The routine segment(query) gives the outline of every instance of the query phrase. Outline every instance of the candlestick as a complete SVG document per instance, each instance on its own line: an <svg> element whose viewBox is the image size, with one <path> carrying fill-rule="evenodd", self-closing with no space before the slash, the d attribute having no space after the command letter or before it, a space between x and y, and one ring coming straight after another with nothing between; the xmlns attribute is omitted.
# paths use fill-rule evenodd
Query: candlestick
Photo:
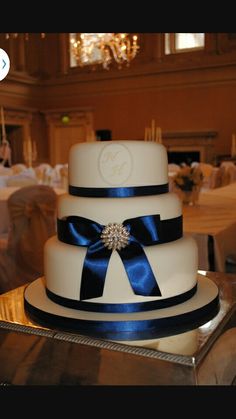
<svg viewBox="0 0 236 419"><path fill-rule="evenodd" d="M36 143L37 142L33 141L33 159L36 160L37 156L37 148Z"/></svg>
<svg viewBox="0 0 236 419"><path fill-rule="evenodd" d="M158 127L158 141L161 145L162 141L162 134L161 129L162 128Z"/></svg>
<svg viewBox="0 0 236 419"><path fill-rule="evenodd" d="M144 140L147 141L148 139L148 129L149 128L145 127L144 136Z"/></svg>
<svg viewBox="0 0 236 419"><path fill-rule="evenodd" d="M156 120L152 119L151 126L151 141L155 141L155 121Z"/></svg>
<svg viewBox="0 0 236 419"><path fill-rule="evenodd" d="M155 141L158 142L159 142L159 132L160 128L158 127L156 127L156 136Z"/></svg>
<svg viewBox="0 0 236 419"><path fill-rule="evenodd" d="M1 118L2 134L2 141L5 141L6 139L6 131L5 126L4 111L3 106L1 106Z"/></svg>
<svg viewBox="0 0 236 419"><path fill-rule="evenodd" d="M27 151L26 150L26 143L27 142L23 141L23 153L24 159L25 159Z"/></svg>
<svg viewBox="0 0 236 419"><path fill-rule="evenodd" d="M24 141L23 142L23 153L24 159L28 167L32 167L32 162L36 160L37 156L37 148L36 143L34 140L32 144L32 142L30 137L28 137L28 139Z"/></svg>
<svg viewBox="0 0 236 419"><path fill-rule="evenodd" d="M157 142L161 144L162 142L162 138L161 129L160 127L156 127L155 121L153 118L151 122L151 127L145 127L144 136L144 140L147 141L153 141Z"/></svg>
<svg viewBox="0 0 236 419"><path fill-rule="evenodd" d="M232 134L232 138L231 151L231 157L235 157L236 155L236 138L235 134Z"/></svg>
<svg viewBox="0 0 236 419"><path fill-rule="evenodd" d="M30 136L27 143L27 147L29 155L32 154L32 146L31 139Z"/></svg>

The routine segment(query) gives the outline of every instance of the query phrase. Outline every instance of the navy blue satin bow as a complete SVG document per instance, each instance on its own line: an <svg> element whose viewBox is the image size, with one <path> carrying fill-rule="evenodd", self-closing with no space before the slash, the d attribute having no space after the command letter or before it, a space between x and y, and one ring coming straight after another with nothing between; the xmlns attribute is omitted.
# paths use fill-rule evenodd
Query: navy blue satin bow
<svg viewBox="0 0 236 419"><path fill-rule="evenodd" d="M132 288L136 295L149 296L161 296L160 290L142 246L148 246L175 240L182 236L182 217L161 221L159 215L148 215L125 220L123 224L129 232L129 241L127 246L117 251L123 263ZM75 216L70 216L65 219L58 219L57 223L58 239L68 244L88 247L83 267L81 282L80 299L83 300L102 296L104 287L106 274L112 250L105 247L101 237L101 233L105 226L83 217Z"/></svg>

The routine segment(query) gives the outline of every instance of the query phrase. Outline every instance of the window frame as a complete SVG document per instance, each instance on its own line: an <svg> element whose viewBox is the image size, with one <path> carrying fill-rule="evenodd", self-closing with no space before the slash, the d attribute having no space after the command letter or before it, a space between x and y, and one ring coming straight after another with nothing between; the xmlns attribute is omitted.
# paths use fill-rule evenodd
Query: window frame
<svg viewBox="0 0 236 419"><path fill-rule="evenodd" d="M206 35L204 32L204 46L197 47L193 47L177 49L176 46L176 33L165 33L164 36L164 52L165 56L169 56L174 54L189 53L201 51L204 51L206 48ZM166 52L167 48L166 47L166 42L168 42L168 38L169 38L169 42L168 49L171 51L168 53Z"/></svg>

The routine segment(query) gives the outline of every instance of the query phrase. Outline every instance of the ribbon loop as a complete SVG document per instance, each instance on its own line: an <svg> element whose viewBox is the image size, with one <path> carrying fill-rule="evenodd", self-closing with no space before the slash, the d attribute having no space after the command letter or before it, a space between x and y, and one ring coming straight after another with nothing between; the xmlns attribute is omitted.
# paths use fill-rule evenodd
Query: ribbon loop
<svg viewBox="0 0 236 419"><path fill-rule="evenodd" d="M88 247L86 255L82 272L82 276L80 294L80 299L85 300L102 296L104 287L106 274L110 257L112 252L112 250L105 248L101 240L99 240Z"/></svg>
<svg viewBox="0 0 236 419"><path fill-rule="evenodd" d="M117 251L121 258L125 268L128 277L133 290L136 295L149 296L161 296L161 293L150 265L148 260L143 249L138 242L132 241L127 247Z"/></svg>

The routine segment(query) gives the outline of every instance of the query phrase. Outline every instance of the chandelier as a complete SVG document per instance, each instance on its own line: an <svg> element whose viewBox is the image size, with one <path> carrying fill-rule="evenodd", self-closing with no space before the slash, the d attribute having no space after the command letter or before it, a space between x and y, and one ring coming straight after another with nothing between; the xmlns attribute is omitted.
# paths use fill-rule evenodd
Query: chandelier
<svg viewBox="0 0 236 419"><path fill-rule="evenodd" d="M109 69L113 59L118 63L119 68L121 68L123 64L129 66L130 61L134 59L138 51L139 47L137 43L138 38L136 34L131 37L126 33L79 33L77 34L71 34L70 43L71 53L76 62L76 65L81 66L101 64L104 69Z"/></svg>

